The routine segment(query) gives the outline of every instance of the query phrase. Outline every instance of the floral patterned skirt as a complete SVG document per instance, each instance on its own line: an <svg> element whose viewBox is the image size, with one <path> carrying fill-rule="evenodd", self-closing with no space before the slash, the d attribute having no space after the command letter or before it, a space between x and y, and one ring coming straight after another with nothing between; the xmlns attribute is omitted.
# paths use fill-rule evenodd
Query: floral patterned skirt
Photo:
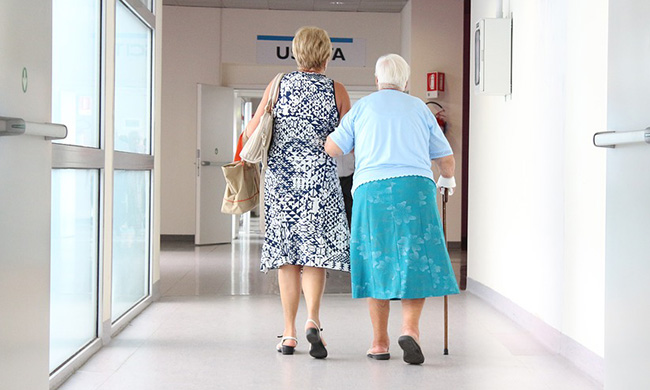
<svg viewBox="0 0 650 390"><path fill-rule="evenodd" d="M419 176L408 176L380 180L364 183L355 190L352 217L352 233L350 245L350 261L353 298L400 299L414 299L455 294L459 292L458 287L446 247L440 218L436 201L436 185L431 179Z"/></svg>

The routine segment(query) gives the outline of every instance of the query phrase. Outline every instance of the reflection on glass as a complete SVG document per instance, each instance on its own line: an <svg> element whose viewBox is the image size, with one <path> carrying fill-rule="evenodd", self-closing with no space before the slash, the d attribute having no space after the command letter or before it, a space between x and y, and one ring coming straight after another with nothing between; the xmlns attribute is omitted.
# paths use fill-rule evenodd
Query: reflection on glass
<svg viewBox="0 0 650 390"><path fill-rule="evenodd" d="M113 255L112 278L112 321L116 320L137 303L149 294L150 225L150 171L125 171L115 170L114 175L114 204L113 227Z"/></svg>
<svg viewBox="0 0 650 390"><path fill-rule="evenodd" d="M52 173L51 263L50 300L50 371L54 370L91 341L97 337L97 317L98 229L99 224L98 187L99 172L95 170L55 169Z"/></svg>
<svg viewBox="0 0 650 390"><path fill-rule="evenodd" d="M115 150L135 153L150 154L151 150L151 39L152 31L128 9L122 3L118 2L116 12L115 109Z"/></svg>
<svg viewBox="0 0 650 390"><path fill-rule="evenodd" d="M65 124L68 129L68 135L66 139L54 142L74 145L99 148L99 103L100 57L99 53L100 43L100 0L52 0L52 122Z"/></svg>

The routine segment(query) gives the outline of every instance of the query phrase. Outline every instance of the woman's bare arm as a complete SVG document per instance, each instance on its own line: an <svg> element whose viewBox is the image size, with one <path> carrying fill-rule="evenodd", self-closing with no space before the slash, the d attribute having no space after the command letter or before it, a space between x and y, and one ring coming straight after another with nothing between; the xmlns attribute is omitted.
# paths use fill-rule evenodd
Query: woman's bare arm
<svg viewBox="0 0 650 390"><path fill-rule="evenodd" d="M247 125L246 130L246 136L250 138L254 132L257 127L264 112L265 107L268 101L271 87L271 82L266 88L261 101L258 106L256 111L253 117Z"/></svg>
<svg viewBox="0 0 650 390"><path fill-rule="evenodd" d="M335 95L337 108L339 113L339 120L341 120L346 113L350 110L351 106L349 95L344 85L340 83L335 81L334 84Z"/></svg>
<svg viewBox="0 0 650 390"><path fill-rule="evenodd" d="M325 143L325 149L326 153L332 157L336 157L344 155L343 154L343 152L335 142L331 140L332 139L328 136Z"/></svg>
<svg viewBox="0 0 650 390"><path fill-rule="evenodd" d="M446 156L433 160L437 167L441 175L441 176L449 178L454 177L455 173L455 159L453 155Z"/></svg>

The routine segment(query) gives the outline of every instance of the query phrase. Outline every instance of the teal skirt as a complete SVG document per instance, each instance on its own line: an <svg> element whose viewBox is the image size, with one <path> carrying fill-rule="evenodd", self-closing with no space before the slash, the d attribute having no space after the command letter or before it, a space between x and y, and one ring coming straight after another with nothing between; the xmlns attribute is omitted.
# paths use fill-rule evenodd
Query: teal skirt
<svg viewBox="0 0 650 390"><path fill-rule="evenodd" d="M429 178L418 176L407 176L368 182L358 187L354 193L350 250L350 261L353 298L398 299L415 299L460 293L458 287L445 242L436 200L437 193L435 183Z"/></svg>

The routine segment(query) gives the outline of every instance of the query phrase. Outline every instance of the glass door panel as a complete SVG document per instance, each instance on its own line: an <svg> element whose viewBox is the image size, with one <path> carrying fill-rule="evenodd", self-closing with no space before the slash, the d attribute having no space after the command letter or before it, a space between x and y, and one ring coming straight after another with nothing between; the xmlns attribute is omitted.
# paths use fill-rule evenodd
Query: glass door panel
<svg viewBox="0 0 650 390"><path fill-rule="evenodd" d="M54 0L52 4L53 17L52 22L52 122L65 124L68 129L68 135L66 139L54 142L65 144L99 148L100 144L99 120L100 96L100 2L85 0Z"/></svg>
<svg viewBox="0 0 650 390"><path fill-rule="evenodd" d="M146 154L151 154L151 53L152 31L122 3L118 2L116 12L116 49L115 80L115 150L119 151Z"/></svg>
<svg viewBox="0 0 650 390"><path fill-rule="evenodd" d="M113 256L112 279L112 320L115 321L142 299L149 295L150 231L150 200L151 176L150 171L137 171L115 170L114 175L114 204L113 227Z"/></svg>
<svg viewBox="0 0 650 390"><path fill-rule="evenodd" d="M51 264L50 299L50 371L54 370L88 343L97 337L98 256L99 250L99 171L78 169L53 169L52 174Z"/></svg>

